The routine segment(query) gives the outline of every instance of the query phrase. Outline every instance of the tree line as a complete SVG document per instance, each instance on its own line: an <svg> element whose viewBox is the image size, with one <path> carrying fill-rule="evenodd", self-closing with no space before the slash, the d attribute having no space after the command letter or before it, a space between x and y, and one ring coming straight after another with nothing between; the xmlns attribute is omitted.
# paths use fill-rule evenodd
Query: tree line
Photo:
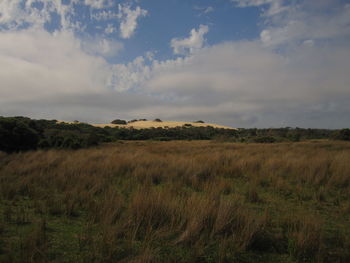
<svg viewBox="0 0 350 263"><path fill-rule="evenodd" d="M63 148L76 149L94 146L106 142L111 142L119 140L157 140L161 141L174 140L222 140L236 142L270 143L284 141L297 141L315 139L327 139L346 140L350 141L350 129L333 130L323 129L282 128L264 129L228 129L214 128L209 126L205 127L199 127L187 126L172 128L156 128L140 129L113 127L106 127L102 128L83 123L76 123L72 124L60 123L55 120L36 120L25 117L0 117L0 151L9 152L15 152L39 149L58 148Z"/></svg>

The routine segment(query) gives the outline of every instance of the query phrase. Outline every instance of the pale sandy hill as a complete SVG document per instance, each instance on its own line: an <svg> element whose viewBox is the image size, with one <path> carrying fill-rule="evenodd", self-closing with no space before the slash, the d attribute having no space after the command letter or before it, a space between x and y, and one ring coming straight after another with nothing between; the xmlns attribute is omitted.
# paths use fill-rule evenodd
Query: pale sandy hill
<svg viewBox="0 0 350 263"><path fill-rule="evenodd" d="M169 121L155 122L157 121L134 121L136 122L129 123L125 125L117 124L89 124L96 127L113 127L132 128L137 129L158 128L170 128L181 127L185 125L191 125L194 127L205 127L209 126L211 127L218 128L231 129L236 130L236 128L214 124L208 123L185 122ZM63 121L59 120L58 123L61 123L76 124L76 122L71 122Z"/></svg>
<svg viewBox="0 0 350 263"><path fill-rule="evenodd" d="M184 126L185 124L189 124L195 127L205 127L210 126L215 128L236 129L231 127L214 124L208 123L183 122L169 121L156 122L154 121L138 121L130 123L129 123L125 125L111 124L90 124L97 127L107 127L105 126L112 127L122 127L138 129L155 128L160 128L158 127L165 128L171 128Z"/></svg>

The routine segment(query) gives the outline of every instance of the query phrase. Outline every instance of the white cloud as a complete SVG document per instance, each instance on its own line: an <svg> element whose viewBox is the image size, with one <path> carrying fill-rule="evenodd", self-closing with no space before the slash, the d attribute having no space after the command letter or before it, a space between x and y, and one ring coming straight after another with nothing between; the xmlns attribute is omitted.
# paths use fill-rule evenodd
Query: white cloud
<svg viewBox="0 0 350 263"><path fill-rule="evenodd" d="M183 54L192 53L202 48L204 44L205 41L204 36L209 30L208 26L204 25L200 25L199 29L198 30L194 29L191 30L190 35L188 38L181 39L175 38L171 40L171 47L173 48L173 52L176 54Z"/></svg>
<svg viewBox="0 0 350 263"><path fill-rule="evenodd" d="M139 56L132 61L126 64L118 64L113 66L113 71L114 73L111 79L111 83L115 90L120 91L128 91L137 90L141 92L140 87L144 84L146 80L150 78L150 67L144 64L145 61L143 57Z"/></svg>
<svg viewBox="0 0 350 263"><path fill-rule="evenodd" d="M261 0L235 1L240 6L266 7L259 39L221 43L211 46L205 45L205 35L209 30L207 26L192 29L188 38L171 40L174 53L186 55L163 61L156 60L152 52L138 57L129 63L110 65L104 58L117 55L122 46L119 42L101 37L80 40L74 35L71 5L64 5L58 0L45 2L43 10L37 9L27 0L27 7L20 9L16 0L2 0L0 4L0 59L1 63L0 78L0 115L28 115L32 117L95 121L107 121L115 118L116 112L125 118L148 118L155 117L184 120L199 119L235 126L262 127L277 126L340 127L350 121L350 92L349 88L350 76L349 28L350 6L342 4L328 6L333 0L305 1L293 6L283 6L281 1ZM130 37L137 28L137 18L147 15L141 8L125 11L125 5L119 7L119 15L108 11L95 11L99 20L121 18L125 37ZM50 19L50 9L66 18L66 25L52 33L45 32L42 25ZM28 29L15 30L27 23L31 24ZM128 12L135 13L128 18Z"/></svg>
<svg viewBox="0 0 350 263"><path fill-rule="evenodd" d="M154 61L154 58L156 54L156 51L147 51L145 54L145 58L149 60L150 61Z"/></svg>
<svg viewBox="0 0 350 263"><path fill-rule="evenodd" d="M101 9L106 7L106 0L85 0L85 5L90 6L92 8L97 9Z"/></svg>
<svg viewBox="0 0 350 263"><path fill-rule="evenodd" d="M203 10L204 15L205 14L207 14L214 11L214 8L211 6L208 7Z"/></svg>
<svg viewBox="0 0 350 263"><path fill-rule="evenodd" d="M32 100L40 101L47 96L56 95L96 92L106 89L110 73L110 66L101 58L88 55L80 49L80 41L75 38L72 34L63 32L52 34L42 30L25 30L16 32L0 32L0 60L2 64L2 69L0 72L0 78L2 85L0 92L0 102L7 103Z"/></svg>
<svg viewBox="0 0 350 263"><path fill-rule="evenodd" d="M27 1L24 9L19 6L23 2L19 0L3 0L0 4L0 23L8 28L13 29L17 28L25 23L28 23L35 26L43 26L43 24L49 20L49 15L46 9L42 12L38 12L40 11L32 7L31 4L32 1Z"/></svg>
<svg viewBox="0 0 350 263"><path fill-rule="evenodd" d="M0 2L0 23L7 23L12 22L13 18L13 17L17 17L22 13L18 6L20 1L21 0L2 0L4 1Z"/></svg>
<svg viewBox="0 0 350 263"><path fill-rule="evenodd" d="M65 5L59 0L4 0L0 2L0 30L2 25L6 29L10 29L14 30L21 27L32 28L43 28L45 24L51 21L52 17L52 12L60 16L61 26L63 30L72 29L76 26L71 22L71 17L74 12L73 5L77 0L72 0L69 4ZM37 4L36 6L33 4Z"/></svg>
<svg viewBox="0 0 350 263"><path fill-rule="evenodd" d="M315 43L314 41L309 39L310 40L305 40L303 43L303 45L310 46L308 47L313 47Z"/></svg>
<svg viewBox="0 0 350 263"><path fill-rule="evenodd" d="M137 19L144 17L148 14L148 10L141 9L138 5L133 11L131 8L128 4L124 4L124 5L119 4L118 7L119 10L118 17L121 21L120 26L120 36L123 38L130 38L134 33L138 25Z"/></svg>
<svg viewBox="0 0 350 263"><path fill-rule="evenodd" d="M302 1L297 5L283 6L282 1L276 0L252 0L250 1L232 0L238 3L240 7L253 6L258 6L266 4L271 6L268 12L269 17L265 17L267 26L263 29L260 35L260 39L265 46L276 47L290 45L297 45L306 41L313 41L313 44L317 44L317 41L321 41L333 39L346 38L350 37L350 27L348 26L350 22L350 6L337 1L328 0L312 1ZM280 11L284 11L282 16Z"/></svg>
<svg viewBox="0 0 350 263"><path fill-rule="evenodd" d="M346 119L350 110L348 103L350 96L348 86L350 77L347 70L350 66L350 54L347 46L327 47L310 47L303 45L296 51L282 55L263 47L259 41L229 42L203 48L189 56L163 61L152 60L150 66L142 56L129 63L110 66L102 59L85 53L80 47L81 43L72 34L62 33L50 34L46 32L21 31L17 32L0 33L0 58L3 66L0 75L2 86L0 90L1 115L30 115L36 117L74 119L93 121L107 121L113 118L115 112L126 118L145 117L155 117L184 120L198 119L236 126L258 126L263 127L287 125L322 127L339 127Z"/></svg>
<svg viewBox="0 0 350 263"><path fill-rule="evenodd" d="M93 39L89 38L84 41L81 41L83 50L87 52L88 54L98 56L109 57L113 57L117 55L124 47L122 43L118 41L114 40L110 40L102 38Z"/></svg>
<svg viewBox="0 0 350 263"><path fill-rule="evenodd" d="M200 12L200 15L204 15L210 13L214 11L214 8L212 6L204 7L198 6L194 6L194 10L196 10Z"/></svg>
<svg viewBox="0 0 350 263"><path fill-rule="evenodd" d="M125 66L119 64L116 75L119 81L116 87L130 89L135 93L151 96L161 101L167 101L167 105L146 105L133 111L134 116L144 115L153 116L158 116L169 119L195 119L199 118L233 125L246 126L256 125L265 127L286 125L322 127L338 127L347 115L339 115L339 119L334 119L334 114L341 111L350 113L350 107L347 102L350 97L348 86L350 79L347 70L350 66L350 54L346 46L338 46L336 52L330 47L313 47L311 51L308 46L300 46L297 51L282 55L277 54L272 50L264 48L258 41L245 41L243 42L230 42L204 48L190 56L166 61L154 61L151 66L146 65L142 58Z"/></svg>
<svg viewBox="0 0 350 263"><path fill-rule="evenodd" d="M107 34L111 34L115 32L116 30L116 28L112 25L114 24L108 24L106 28L105 29L105 33Z"/></svg>
<svg viewBox="0 0 350 263"><path fill-rule="evenodd" d="M253 7L251 6L257 7L264 6L268 6L268 8L265 12L264 15L268 16L272 16L280 13L287 10L289 8L288 7L283 5L283 0L232 0L230 1L236 3L238 7Z"/></svg>
<svg viewBox="0 0 350 263"><path fill-rule="evenodd" d="M97 20L98 21L109 20L118 18L118 14L114 12L113 12L110 10L107 11L105 10L102 11L94 13L91 15L93 19Z"/></svg>

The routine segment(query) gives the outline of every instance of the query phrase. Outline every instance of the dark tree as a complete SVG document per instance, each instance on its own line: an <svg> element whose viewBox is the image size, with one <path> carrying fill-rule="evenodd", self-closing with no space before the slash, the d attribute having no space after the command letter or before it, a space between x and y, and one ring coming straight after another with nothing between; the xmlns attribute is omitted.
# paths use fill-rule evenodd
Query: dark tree
<svg viewBox="0 0 350 263"><path fill-rule="evenodd" d="M334 133L332 137L337 140L341 140L350 141L350 129L341 129L343 130L339 130L335 132Z"/></svg>
<svg viewBox="0 0 350 263"><path fill-rule="evenodd" d="M110 123L115 124L119 124L126 125L127 123L125 120L117 119L114 120Z"/></svg>

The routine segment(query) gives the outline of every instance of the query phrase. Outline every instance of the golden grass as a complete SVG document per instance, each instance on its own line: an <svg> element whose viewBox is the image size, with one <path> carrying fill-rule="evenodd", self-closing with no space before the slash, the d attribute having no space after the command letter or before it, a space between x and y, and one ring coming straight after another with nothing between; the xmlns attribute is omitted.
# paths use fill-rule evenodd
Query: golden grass
<svg viewBox="0 0 350 263"><path fill-rule="evenodd" d="M96 124L94 123L89 125L102 128L106 127L110 127L115 128L113 127L128 128L140 129L159 128L170 128L181 127L185 125L190 125L194 127L205 127L209 126L215 128L231 129L236 130L236 128L234 128L227 126L209 123L184 122L174 121L164 121L160 122L152 121L137 121L129 123L125 125L107 123L105 124ZM74 122L59 121L57 122L63 123L74 124Z"/></svg>
<svg viewBox="0 0 350 263"><path fill-rule="evenodd" d="M269 144L240 144L206 141L138 142L108 144L94 148L75 151L61 150L38 151L14 154L0 154L0 182L2 219L0 226L8 237L2 239L5 254L14 262L27 261L32 257L41 262L53 257L52 251L60 245L53 246L60 238L57 231L46 231L39 218L44 218L49 226L58 221L60 231L66 231L77 249L69 252L73 258L88 262L231 262L240 257L252 255L251 262L259 255L273 255L272 259L263 262L273 262L287 258L302 262L347 262L350 257L350 162L350 144L343 142L312 142ZM11 245L17 234L8 230L15 225L32 229L24 233L22 250ZM64 221L76 223L82 220L86 226L73 235L66 229L70 225ZM62 249L54 255L60 259L64 258Z"/></svg>

